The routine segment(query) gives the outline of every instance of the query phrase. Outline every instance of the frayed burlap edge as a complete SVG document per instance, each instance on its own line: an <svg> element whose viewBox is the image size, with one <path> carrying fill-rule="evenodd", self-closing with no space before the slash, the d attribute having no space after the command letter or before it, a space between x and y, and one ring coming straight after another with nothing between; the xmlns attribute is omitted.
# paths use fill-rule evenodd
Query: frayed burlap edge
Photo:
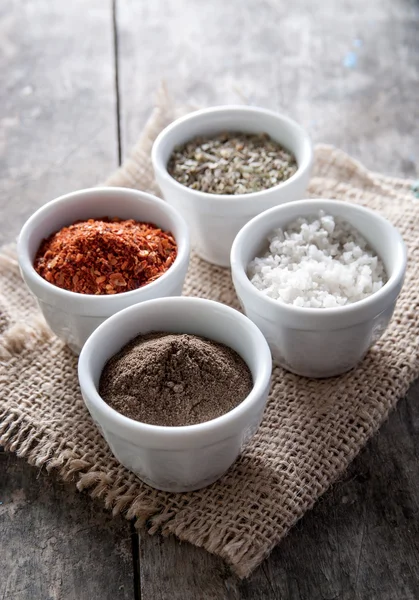
<svg viewBox="0 0 419 600"><path fill-rule="evenodd" d="M413 368L399 391L399 395L389 402L379 421L364 430L364 435L356 451L350 452L345 457L345 464L335 468L334 472L329 473L330 481L324 482L320 481L317 489L311 500L301 507L300 513L289 526L279 531L270 548L254 546L251 552L244 550L236 540L234 545L209 537L210 526L191 533L190 528L184 524L179 528L174 514L170 511L160 512L160 508L150 505L147 492L137 494L138 482L134 476L127 490L125 485L120 489L118 481L95 469L81 457L75 457L75 449L63 446L62 440L45 437L46 431L41 427L35 428L18 410L14 411L12 407L0 413L0 445L37 468L45 468L48 473L56 473L64 482L74 482L80 492L86 491L92 499L100 499L106 509L115 517L122 514L127 520L135 519L135 527L139 530L145 530L151 535L160 534L164 536L175 535L179 540L191 543L223 558L239 578L246 578L264 560L295 524L339 478L343 477L347 468L371 437L377 432L401 397L405 395L415 378L415 373ZM50 332L46 333L44 325L40 319L39 328L35 338L48 343L55 338ZM26 343L32 344L34 328L30 327L25 330L23 325L21 332L27 334Z"/></svg>
<svg viewBox="0 0 419 600"><path fill-rule="evenodd" d="M0 413L0 444L38 468L44 467L49 472L56 471L64 481L73 481L80 491L86 490L92 498L100 498L113 515L123 514L128 519L137 518L137 527L145 526L150 534L160 532L164 535L174 534L180 539L190 542L222 557L230 564L237 575L245 577L265 558L272 548L287 533L289 529L317 500L350 463L366 442L378 429L398 400L406 393L416 374L417 363L405 366L405 375L397 391L397 395L387 399L377 420L371 420L355 450L349 450L345 457L345 465L336 466L326 481L320 481L311 499L301 506L297 517L286 527L278 529L270 547L254 545L249 552L237 539L232 543L226 543L221 539L209 538L210 525L192 533L188 525L176 523L176 515L168 509L162 512L156 503L154 507L148 490L138 493L138 483L135 477L127 478L121 469L121 478L112 478L102 471L98 471L65 441L59 439L49 430L29 421L18 407L9 406ZM12 353L19 353L41 344L55 345L58 352L63 346L49 331L41 317L37 316L29 322L17 323L3 339L0 348L0 361L5 360ZM144 138L150 150L156 133L167 124L167 112L159 107L155 111L153 127L148 129L126 164L107 181L107 185L124 185L136 187L138 181L143 180L144 174L138 170L139 161L150 160L144 154ZM384 177L368 171L353 160L355 176L362 180L362 185L374 192L390 197L402 194L408 196L411 182L395 178ZM328 146L318 146L316 150L317 164L326 164L325 154L335 160L352 160L345 154ZM13 247L7 247L0 255L0 260L15 272L18 268ZM311 195L319 195L317 176L323 184L327 181L327 172L318 170L316 166L310 188ZM151 177L146 188L153 193L157 191ZM343 189L351 187L349 182L341 183ZM156 126L156 118L161 119Z"/></svg>

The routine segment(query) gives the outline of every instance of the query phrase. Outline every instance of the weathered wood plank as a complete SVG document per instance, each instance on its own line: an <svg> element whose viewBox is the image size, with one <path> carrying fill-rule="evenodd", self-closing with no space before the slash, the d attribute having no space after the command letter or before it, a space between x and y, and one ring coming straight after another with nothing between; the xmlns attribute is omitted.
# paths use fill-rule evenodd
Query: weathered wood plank
<svg viewBox="0 0 419 600"><path fill-rule="evenodd" d="M87 4L82 0L60 3L51 2L11 0L0 4L0 206L2 218L0 229L0 243L11 240L17 234L25 219L39 206L57 196L79 188L91 186L105 177L117 164L117 155L111 0L92 0Z"/></svg>
<svg viewBox="0 0 419 600"><path fill-rule="evenodd" d="M0 537L1 541L0 564L0 598L10 600L52 600L133 599L133 586L130 531L129 524L121 519L113 519L97 504L86 495L78 494L70 484L64 484L32 467L22 460L8 453L0 453Z"/></svg>
<svg viewBox="0 0 419 600"><path fill-rule="evenodd" d="M343 2L300 0L289 3L272 0L214 1L200 4L193 0L140 2L125 0L118 3L122 124L124 152L135 142L149 112L154 92L163 78L176 100L203 106L218 104L247 102L283 111L299 121L311 132L314 140L335 144L362 160L369 168L395 175L419 176L419 105L417 98L419 79L419 52L418 48L419 6L412 0L356 0Z"/></svg>
<svg viewBox="0 0 419 600"><path fill-rule="evenodd" d="M312 600L324 598L379 600L413 600L419 597L419 447L417 442L419 430L419 383L415 384L389 420L352 465L346 477L324 496L312 512L307 515L274 552L263 569L259 570L248 584L253 589L250 597L258 599L257 590L261 580L267 579L273 588L273 597Z"/></svg>
<svg viewBox="0 0 419 600"><path fill-rule="evenodd" d="M240 597L236 579L229 571L222 559L211 555L204 550L187 543L181 543L175 537L165 538L158 536L150 536L145 533L140 537L140 596L142 600L152 599L159 600L189 600L193 599L218 600L235 600ZM270 596L265 599L269 600Z"/></svg>
<svg viewBox="0 0 419 600"><path fill-rule="evenodd" d="M0 4L0 173L1 185L0 208L0 243L13 240L28 215L42 203L68 191L95 184L117 166L117 149L111 1L93 0L87 4L81 0L65 3L48 3L38 0L27 2L15 0ZM11 455L0 452L0 598L9 600L53 600L130 599L134 597L130 524L120 519L114 520L86 496L76 492L72 486L61 484Z"/></svg>
<svg viewBox="0 0 419 600"><path fill-rule="evenodd" d="M417 176L419 156L419 105L416 98L419 80L419 6L402 0L345 1L337 12L334 0L318 3L300 0L291 5L270 1L230 3L219 0L204 5L188 0L178 3L160 0L147 4L126 0L118 2L117 17L120 57L122 152L127 154L147 118L155 89L164 78L175 100L203 106L244 101L284 111L302 123L311 133L314 140L334 143L362 160L368 167L395 175ZM140 542L142 600L160 599L183 600L191 598L239 598L255 600L322 599L408 600L418 597L418 525L414 518L419 505L418 449L413 440L419 426L417 407L419 389L416 385L379 434L355 462L344 480L337 484L297 526L248 582L238 582L217 558L179 542L143 535Z"/></svg>

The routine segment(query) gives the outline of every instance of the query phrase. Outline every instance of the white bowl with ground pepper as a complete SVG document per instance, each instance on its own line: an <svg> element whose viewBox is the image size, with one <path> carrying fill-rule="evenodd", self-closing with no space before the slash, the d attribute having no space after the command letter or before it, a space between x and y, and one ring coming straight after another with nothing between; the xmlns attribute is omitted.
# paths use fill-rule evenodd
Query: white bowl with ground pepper
<svg viewBox="0 0 419 600"><path fill-rule="evenodd" d="M93 330L108 317L133 304L154 298L181 294L189 260L189 236L186 223L176 210L160 199L140 191L124 188L99 187L74 192L58 198L44 205L30 217L21 230L17 245L19 265L25 282L36 298L49 327L77 354Z"/></svg>
<svg viewBox="0 0 419 600"><path fill-rule="evenodd" d="M232 308L209 300L181 297L151 300L126 309L113 316L96 329L83 347L79 361L79 381L86 405L117 459L146 483L158 489L175 492L190 491L213 483L230 467L259 426L267 399L271 372L271 355L264 336L248 318Z"/></svg>
<svg viewBox="0 0 419 600"><path fill-rule="evenodd" d="M152 150L152 160L156 179L166 200L183 214L190 228L193 245L200 256L209 262L222 266L228 266L231 246L235 236L243 225L256 215L274 206L303 197L308 184L313 157L312 146L309 137L302 127L287 117L266 109L244 106L221 106L194 112L172 123L157 137Z"/></svg>
<svg viewBox="0 0 419 600"><path fill-rule="evenodd" d="M338 375L349 370L359 363L373 344L377 342L387 327L403 284L406 265L406 248L398 230L379 214L361 206L340 201L319 199L298 201L271 209L256 217L243 227L234 241L231 253L232 277L236 291L247 315L263 332L270 346L274 360L286 369L299 375L318 378Z"/></svg>

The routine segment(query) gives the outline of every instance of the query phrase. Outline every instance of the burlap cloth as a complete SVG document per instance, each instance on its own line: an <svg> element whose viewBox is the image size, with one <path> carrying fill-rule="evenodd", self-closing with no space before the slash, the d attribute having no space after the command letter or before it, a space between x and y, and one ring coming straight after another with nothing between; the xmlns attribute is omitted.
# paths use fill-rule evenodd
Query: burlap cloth
<svg viewBox="0 0 419 600"><path fill-rule="evenodd" d="M0 443L34 465L55 473L101 500L116 515L122 512L152 533L173 534L224 558L240 577L249 575L292 526L346 468L368 439L379 427L419 373L418 350L419 318L419 202L415 201L409 182L385 177L369 172L341 151L320 145L316 150L315 168L309 191L312 196L337 198L364 205L379 211L398 227L408 245L409 259L405 285L388 331L356 370L338 378L320 381L301 378L276 367L273 372L272 387L264 419L260 429L240 458L221 480L206 489L186 494L171 494L150 489L114 459L84 406L78 387L75 357L45 326L35 304L20 278L13 248L5 249L0 255ZM106 183L156 191L150 161L150 147L155 136L175 115L164 97L153 114L133 154ZM184 292L238 306L228 270L212 266L193 255Z"/></svg>

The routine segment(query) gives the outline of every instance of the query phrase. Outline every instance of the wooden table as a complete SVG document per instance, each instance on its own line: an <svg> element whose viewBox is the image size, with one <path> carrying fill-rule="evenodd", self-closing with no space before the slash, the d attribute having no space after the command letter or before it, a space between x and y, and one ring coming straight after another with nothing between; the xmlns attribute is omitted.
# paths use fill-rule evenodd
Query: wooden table
<svg viewBox="0 0 419 600"><path fill-rule="evenodd" d="M69 191L95 184L111 172L136 140L151 109L154 92L163 77L177 101L205 105L246 101L286 112L304 125L316 140L337 144L371 168L393 174L416 177L419 154L419 6L416 0L294 0L230 0L194 1L76 0L61 2L10 0L0 6L1 85L0 90L1 212L0 241L12 240L27 217L44 202ZM407 600L419 598L419 387L417 383L343 478L317 503L247 582L238 581L221 560L177 540L137 535L131 523L110 517L99 504L9 454L0 454L0 598L5 600L188 599L311 600L324 599Z"/></svg>

